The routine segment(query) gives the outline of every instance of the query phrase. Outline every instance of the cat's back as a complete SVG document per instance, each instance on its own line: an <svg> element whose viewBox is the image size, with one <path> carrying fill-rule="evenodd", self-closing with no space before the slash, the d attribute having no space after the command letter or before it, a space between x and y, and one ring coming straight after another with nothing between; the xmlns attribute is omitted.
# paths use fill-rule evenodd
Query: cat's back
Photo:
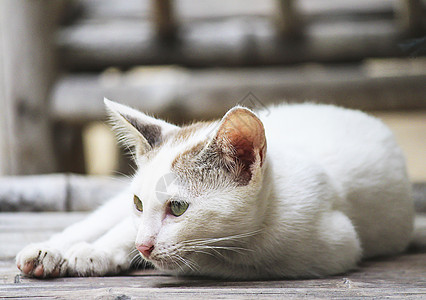
<svg viewBox="0 0 426 300"><path fill-rule="evenodd" d="M392 132L377 119L360 111L347 109L330 105L308 104L301 104L283 105L272 107L267 111L262 111L260 115L265 127L268 143L275 146L279 144L289 147L301 147L304 152L313 154L324 153L333 149L345 147L347 145L357 144L361 141L372 142L383 142L393 140ZM316 147L307 147L312 145Z"/></svg>
<svg viewBox="0 0 426 300"><path fill-rule="evenodd" d="M268 152L276 156L286 151L293 152L303 155L321 165L332 175L340 176L354 170L358 173L365 168L370 169L372 163L376 164L382 161L393 164L399 176L405 177L405 162L401 151L397 144L391 131L378 119L360 111L347 109L330 105L309 104L302 104L284 105L273 107L268 111L263 111L260 116L264 124L268 143Z"/></svg>
<svg viewBox="0 0 426 300"><path fill-rule="evenodd" d="M371 256L399 252L407 245L412 230L413 208L404 157L392 133L380 120L359 111L346 109L330 105L303 104L277 106L261 112L260 116L265 127L268 145L268 151L276 172L292 172L291 163L284 158L294 155L302 156L320 166L338 189L346 205L341 209L353 221L362 242L365 256ZM298 170L296 165L293 170Z"/></svg>

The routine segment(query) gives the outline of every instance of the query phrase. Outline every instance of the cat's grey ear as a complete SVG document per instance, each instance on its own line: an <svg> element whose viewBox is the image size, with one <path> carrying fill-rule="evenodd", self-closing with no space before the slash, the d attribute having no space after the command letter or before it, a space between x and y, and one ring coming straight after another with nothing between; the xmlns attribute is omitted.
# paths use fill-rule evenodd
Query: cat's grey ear
<svg viewBox="0 0 426 300"><path fill-rule="evenodd" d="M119 137L120 141L135 150L137 155L141 155L152 149L153 147L161 142L165 134L178 128L178 127L164 121L148 116L141 112L124 105L114 102L104 98L104 102L108 111L111 120L113 124L113 128Z"/></svg>
<svg viewBox="0 0 426 300"><path fill-rule="evenodd" d="M262 122L253 112L246 108L240 107L235 107L229 111L222 119L213 141L215 146L220 152L221 157L226 161L237 167L234 171L238 172L238 180L243 184L247 184L250 180L255 167L261 167L264 162L266 154L266 140L264 127Z"/></svg>

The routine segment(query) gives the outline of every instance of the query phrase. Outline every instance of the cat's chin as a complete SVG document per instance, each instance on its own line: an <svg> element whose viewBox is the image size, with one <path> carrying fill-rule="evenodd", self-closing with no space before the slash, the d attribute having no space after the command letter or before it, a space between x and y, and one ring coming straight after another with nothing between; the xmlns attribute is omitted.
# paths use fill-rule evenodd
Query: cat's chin
<svg viewBox="0 0 426 300"><path fill-rule="evenodd" d="M192 261L188 261L187 259L182 258L174 260L171 256L165 259L151 258L148 260L156 269L169 274L174 275L184 274L197 273L198 268L196 264ZM182 262L185 261L185 263Z"/></svg>
<svg viewBox="0 0 426 300"><path fill-rule="evenodd" d="M174 262L170 260L163 260L149 259L148 261L157 269L168 273L175 274L179 273L179 271L182 271L182 266L176 262Z"/></svg>

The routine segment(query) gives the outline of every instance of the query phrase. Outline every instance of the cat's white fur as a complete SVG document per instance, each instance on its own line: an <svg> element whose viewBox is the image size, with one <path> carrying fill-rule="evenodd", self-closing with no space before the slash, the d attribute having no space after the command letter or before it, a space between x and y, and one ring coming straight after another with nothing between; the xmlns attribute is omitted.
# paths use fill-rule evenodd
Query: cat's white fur
<svg viewBox="0 0 426 300"><path fill-rule="evenodd" d="M138 169L130 188L107 203L83 221L72 226L43 243L29 245L16 256L18 267L26 274L39 277L70 275L91 276L117 273L130 267L136 245L153 243L154 248L148 260L157 267L175 274L196 274L228 278L281 278L314 277L342 273L354 268L361 258L393 254L403 251L410 240L413 223L413 208L403 155L390 130L378 120L361 112L332 106L311 104L271 106L268 111L259 112L260 123L255 115L243 108L234 108L220 121L203 124L177 138L169 138L179 133L181 128L147 116L123 105L105 101L120 131L134 147ZM226 149L231 129L225 126L233 123L254 126L248 133L256 151L250 169L250 179L236 184L229 178L232 171L239 176L244 173L234 169L212 170L214 176L204 182L200 179L169 186L175 196L188 202L188 210L179 218L166 213L167 203L158 199L156 188L164 175L185 172L191 178L196 172L186 171L173 166L178 157L198 147L221 147L223 157L236 155L238 149ZM152 124L161 129L162 140L159 147L142 134L135 124ZM144 210L141 214L133 207L133 194L142 199ZM214 146L213 140L218 140L219 134L222 142ZM263 126L267 145L263 143ZM197 166L202 169L208 167L202 164ZM201 158L200 153L191 159Z"/></svg>

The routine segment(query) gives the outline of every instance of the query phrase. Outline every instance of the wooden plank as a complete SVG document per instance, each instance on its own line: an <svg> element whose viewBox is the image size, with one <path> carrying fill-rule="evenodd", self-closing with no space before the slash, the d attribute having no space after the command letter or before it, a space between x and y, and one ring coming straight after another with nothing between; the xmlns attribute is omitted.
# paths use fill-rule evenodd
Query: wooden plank
<svg viewBox="0 0 426 300"><path fill-rule="evenodd" d="M29 1L21 0L6 0L0 2L0 47L2 52L1 85L0 110L2 145L0 152L1 157L0 174L29 174L54 171L56 166L51 137L49 113L47 109L47 96L53 79L55 67L52 39L56 21L57 3L44 0Z"/></svg>
<svg viewBox="0 0 426 300"><path fill-rule="evenodd" d="M32 213L18 212L20 213L0 213L0 260L12 260L18 252L24 247L30 243L41 242L51 237L52 235L61 231L68 226L84 218L88 214L83 212L61 213L54 212Z"/></svg>
<svg viewBox="0 0 426 300"><path fill-rule="evenodd" d="M72 291L78 295L108 295L107 287L114 296L119 291L129 296L136 296L138 292L147 295L164 297L173 295L180 297L201 294L206 295L236 297L261 295L266 296L282 296L299 297L303 295L330 297L368 296L372 297L389 296L397 297L406 296L424 296L426 291L423 273L425 266L424 261L426 257L424 253L400 256L390 259L386 259L371 261L362 264L358 270L341 276L334 276L324 279L307 280L245 281L241 282L193 278L178 278L166 276L148 271L139 271L137 275L116 277L82 278L63 278L44 281L22 277L12 278L18 282L5 282L2 286L3 292L16 297L18 292L22 292L22 296L49 296L56 294L62 296Z"/></svg>
<svg viewBox="0 0 426 300"><path fill-rule="evenodd" d="M347 274L323 279L307 280L241 281L229 281L195 278L180 278L158 275L151 273L140 272L135 276L84 278L64 278L48 280L40 280L21 277L14 277L12 282L6 282L1 285L0 296L17 297L39 297L80 298L109 297L115 300L118 296L127 297L145 297L165 299L171 297L181 299L196 296L211 299L215 298L232 299L251 297L265 298L280 297L292 298L309 297L331 298L354 297L367 297L376 298L389 297L398 298L402 297L419 298L425 297L426 293L424 272L426 253L407 255L386 259L371 261L361 264L358 270Z"/></svg>
<svg viewBox="0 0 426 300"><path fill-rule="evenodd" d="M296 102L312 101L335 104L352 108L367 110L391 110L426 109L424 86L426 76L426 60L422 58L417 59L397 60L392 70L379 67L392 63L387 60L353 66L338 66L306 65L288 68L261 68L198 70L191 70L171 67L159 68L142 68L126 73L104 74L100 76L86 75L70 75L59 80L52 95L52 114L56 119L68 122L84 122L102 119L106 116L102 99L106 97L132 106L175 122L187 122L196 119L218 118L230 108L238 103L243 104L253 96L264 105L285 101Z"/></svg>
<svg viewBox="0 0 426 300"><path fill-rule="evenodd" d="M67 206L67 189L66 178L61 175L48 175L44 176L34 176L4 177L0 178L0 211L65 211Z"/></svg>
<svg viewBox="0 0 426 300"><path fill-rule="evenodd" d="M227 14L209 18L207 13L204 19L193 17L188 19L180 18L179 42L172 45L159 43L155 31L147 18L113 18L101 21L91 20L84 20L62 30L57 41L63 58L63 62L70 70L100 70L112 65L125 68L140 64L180 64L188 66L243 66L284 64L312 61L336 61L359 60L366 57L399 56L407 55L397 45L401 42L399 29L392 18L392 6L373 8L373 12L351 11L354 6L332 13L328 11L306 17L305 40L297 42L283 42L270 18L278 11L272 9L269 16L264 14L257 15Z"/></svg>
<svg viewBox="0 0 426 300"><path fill-rule="evenodd" d="M68 175L67 182L68 180L68 199L69 203L68 207L68 211L90 211L98 207L128 187L130 183L130 178L122 177L100 177L93 176L89 177L85 176Z"/></svg>
<svg viewBox="0 0 426 300"><path fill-rule="evenodd" d="M276 0L235 0L231 1L225 0L205 0L201 1L193 0L180 0L175 2L176 15L179 16L179 21L185 22L193 20L234 17L243 16L258 16L269 17L273 15L277 8L277 4ZM393 10L393 5L392 1L386 0L348 0L344 1L338 0L298 0L298 5L303 13L309 16L316 15L346 14L350 13L354 14L369 13L382 14ZM99 21L110 20L116 18L149 18L151 0L129 0L125 1L109 0L96 1L90 0L79 0L84 10L84 18Z"/></svg>
<svg viewBox="0 0 426 300"><path fill-rule="evenodd" d="M92 177L73 175L59 174L51 175L4 177L0 177L0 211L86 211L94 209L114 196L127 187L129 180L124 178L114 178Z"/></svg>

